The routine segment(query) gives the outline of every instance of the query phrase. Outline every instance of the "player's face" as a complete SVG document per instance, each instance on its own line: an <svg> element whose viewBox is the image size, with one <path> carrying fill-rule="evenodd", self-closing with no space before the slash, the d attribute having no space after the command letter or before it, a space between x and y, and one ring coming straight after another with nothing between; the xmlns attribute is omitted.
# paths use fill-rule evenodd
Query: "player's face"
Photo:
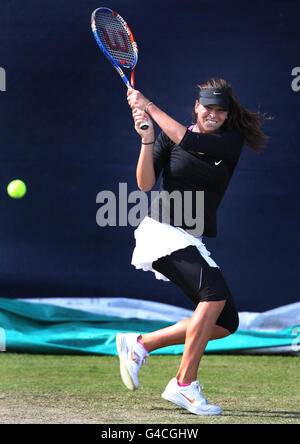
<svg viewBox="0 0 300 444"><path fill-rule="evenodd" d="M207 133L213 133L218 131L225 121L229 113L217 105L202 105L196 100L195 111L198 117L197 120L197 125L200 131Z"/></svg>

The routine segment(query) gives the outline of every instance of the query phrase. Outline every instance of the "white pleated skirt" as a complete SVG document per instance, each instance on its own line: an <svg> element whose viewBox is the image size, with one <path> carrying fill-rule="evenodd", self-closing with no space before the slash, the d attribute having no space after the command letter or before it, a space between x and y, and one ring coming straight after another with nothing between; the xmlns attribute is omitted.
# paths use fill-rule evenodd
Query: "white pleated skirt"
<svg viewBox="0 0 300 444"><path fill-rule="evenodd" d="M152 263L158 259L167 255L168 255L177 250L185 248L191 245L195 246L203 257L211 267L215 267L220 268L210 256L210 252L206 248L202 241L202 237L196 238L189 234L184 230L178 227L175 227L165 223L161 223L147 216L146 216L134 233L136 244L133 253L131 264L137 269L141 269L145 271L152 271L158 280L170 281L165 276L152 268Z"/></svg>

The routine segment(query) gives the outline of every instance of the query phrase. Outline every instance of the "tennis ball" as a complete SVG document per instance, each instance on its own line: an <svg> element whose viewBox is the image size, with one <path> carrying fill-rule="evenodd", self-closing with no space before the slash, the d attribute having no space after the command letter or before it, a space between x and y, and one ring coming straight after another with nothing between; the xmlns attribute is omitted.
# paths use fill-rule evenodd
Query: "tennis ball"
<svg viewBox="0 0 300 444"><path fill-rule="evenodd" d="M7 191L9 196L16 199L22 198L26 193L27 189L25 183L22 181L18 179L17 179L10 182L7 187Z"/></svg>

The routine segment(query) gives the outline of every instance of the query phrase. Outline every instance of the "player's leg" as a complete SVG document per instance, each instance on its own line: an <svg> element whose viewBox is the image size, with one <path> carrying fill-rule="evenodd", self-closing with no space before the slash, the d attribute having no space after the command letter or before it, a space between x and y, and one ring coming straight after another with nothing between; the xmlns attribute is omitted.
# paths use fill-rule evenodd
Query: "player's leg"
<svg viewBox="0 0 300 444"><path fill-rule="evenodd" d="M177 251L153 264L153 268L158 270L181 288L197 305L195 311L186 328L184 351L179 369L175 378L171 379L162 396L169 401L181 406L193 413L201 415L216 415L222 412L222 408L207 403L202 394L197 376L200 361L208 342L215 334L214 330L216 325L230 332L236 330L236 325L228 325L229 316L222 315L226 305L227 299L231 299L231 295L224 279L219 269L215 267L210 267L196 248L191 246ZM226 311L233 309L233 304L228 304ZM231 319L235 319L235 314Z"/></svg>
<svg viewBox="0 0 300 444"><path fill-rule="evenodd" d="M190 324L192 318L187 318L176 323L168 327L158 330L140 335L138 339L142 342L149 353L160 348L168 346L184 344L186 337L186 331ZM228 329L216 324L214 325L212 333L209 340L214 340L223 338L230 335L231 333Z"/></svg>
<svg viewBox="0 0 300 444"><path fill-rule="evenodd" d="M200 302L197 307L192 317L186 332L186 340L180 366L178 371L176 377L171 379L163 393L162 397L167 400L186 409L192 413L199 415L217 415L222 413L221 407L208 403L202 394L201 387L197 378L198 370L201 359L216 322L225 304L225 301L214 301L210 302Z"/></svg>
<svg viewBox="0 0 300 444"><path fill-rule="evenodd" d="M173 345L184 344L186 339L186 332L191 322L191 317L178 322L175 324L165 328L141 335L137 333L118 334L116 339L118 352L120 359L120 369L122 378L125 385L131 390L137 389L139 385L138 373L148 354L153 351L160 348ZM228 298L221 314L218 319L216 325L214 325L212 334L210 337L211 340L218 339L228 336L236 330L237 326L237 319L238 315L233 310L229 299Z"/></svg>
<svg viewBox="0 0 300 444"><path fill-rule="evenodd" d="M200 302L197 307L193 315L186 331L186 337L185 344L180 366L176 376L177 381L184 384L188 384L196 380L200 361L208 342L212 336L216 322L225 305L225 300L223 301Z"/></svg>
<svg viewBox="0 0 300 444"><path fill-rule="evenodd" d="M217 268L211 269L195 247L187 247L186 249L177 251L166 257L160 259L152 266L164 274L172 281L181 287L185 292L195 303L211 298L219 300L227 296L227 300L223 312L227 312L226 316L221 315L214 324L208 339L215 339L227 336L236 329L232 322L233 304L227 304L231 297L229 292L219 271ZM138 376L138 372L140 367L148 353L156 349L166 346L185 343L186 333L192 318L178 322L178 323L172 326L141 336L137 334L117 334L117 346L120 359L121 376L126 386L131 389L135 389L139 387ZM222 318L222 322L218 321Z"/></svg>

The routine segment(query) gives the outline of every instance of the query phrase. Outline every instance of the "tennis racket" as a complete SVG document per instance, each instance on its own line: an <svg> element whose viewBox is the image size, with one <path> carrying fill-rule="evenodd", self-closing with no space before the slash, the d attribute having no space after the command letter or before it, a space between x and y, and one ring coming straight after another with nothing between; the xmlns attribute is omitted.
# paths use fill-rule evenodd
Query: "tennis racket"
<svg viewBox="0 0 300 444"><path fill-rule="evenodd" d="M91 20L92 32L100 49L121 77L127 88L131 88L135 89L135 70L138 58L138 53L137 44L129 27L123 18L116 12L106 7L102 7L95 10L92 14ZM124 68L131 69L131 78L129 82L123 70ZM149 123L146 121L140 124L140 128L144 130L148 129Z"/></svg>

